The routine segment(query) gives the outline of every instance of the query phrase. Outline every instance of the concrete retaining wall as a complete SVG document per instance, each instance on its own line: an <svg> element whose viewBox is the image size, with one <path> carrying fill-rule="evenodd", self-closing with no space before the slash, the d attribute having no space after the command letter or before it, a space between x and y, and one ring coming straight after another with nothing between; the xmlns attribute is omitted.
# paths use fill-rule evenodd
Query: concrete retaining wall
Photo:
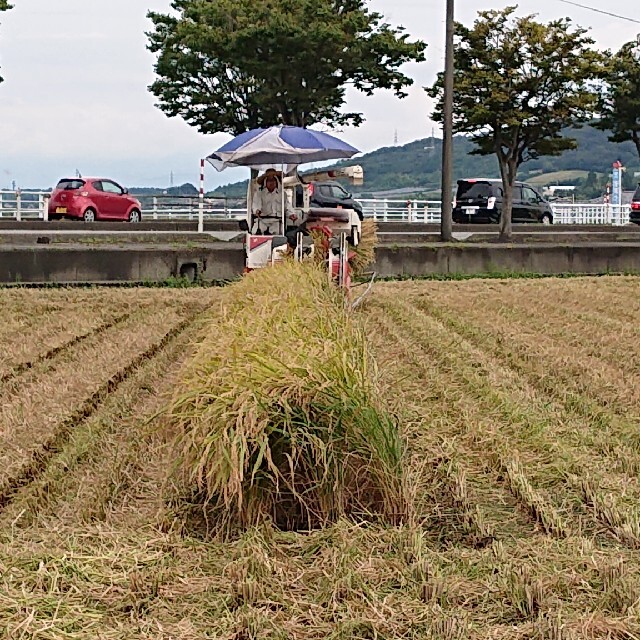
<svg viewBox="0 0 640 640"><path fill-rule="evenodd" d="M168 278L183 276L211 281L229 280L241 274L244 266L243 244L219 242L203 247L177 248L173 246L147 246L136 245L113 247L89 247L77 245L10 246L0 249L0 283L92 283L162 281ZM550 275L567 273L598 274L617 272L640 273L640 243L623 243L557 244L484 244L474 243L454 245L433 244L379 247L374 268L379 277L413 277L450 274L533 273Z"/></svg>
<svg viewBox="0 0 640 640"><path fill-rule="evenodd" d="M158 282L173 277L201 278L206 281L219 281L237 277L243 271L244 257L242 244L220 243L204 248L187 248L183 249L151 247L101 248L72 247L48 248L18 247L0 251L0 283L57 283Z"/></svg>
<svg viewBox="0 0 640 640"><path fill-rule="evenodd" d="M423 276L438 274L460 274L523 273L552 275L569 273L594 275L615 272L640 273L640 243L596 243L569 245L565 244L537 244L533 245L511 244L484 244L474 243L455 245L411 245L398 247L382 246L377 249L375 269L380 277Z"/></svg>

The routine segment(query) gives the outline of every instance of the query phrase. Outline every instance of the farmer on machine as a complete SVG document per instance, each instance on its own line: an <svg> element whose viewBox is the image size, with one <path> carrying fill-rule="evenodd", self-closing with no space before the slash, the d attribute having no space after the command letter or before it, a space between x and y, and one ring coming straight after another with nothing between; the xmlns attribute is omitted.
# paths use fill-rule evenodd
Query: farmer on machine
<svg viewBox="0 0 640 640"><path fill-rule="evenodd" d="M284 210L287 220L294 224L297 219L297 215L292 208L287 197L282 194L279 174L273 169L269 169L257 179L260 187L254 199L253 207L254 221L252 233L256 234L275 235L284 233L281 227L283 200L284 202Z"/></svg>

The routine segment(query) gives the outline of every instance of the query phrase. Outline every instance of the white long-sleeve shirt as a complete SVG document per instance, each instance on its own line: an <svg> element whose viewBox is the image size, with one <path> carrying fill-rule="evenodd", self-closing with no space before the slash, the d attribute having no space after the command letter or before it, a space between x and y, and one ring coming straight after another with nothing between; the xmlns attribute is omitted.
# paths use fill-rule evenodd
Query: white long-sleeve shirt
<svg viewBox="0 0 640 640"><path fill-rule="evenodd" d="M274 216L281 217L282 207L282 201L284 200L285 211L286 216L295 214L287 197L282 197L281 189L277 188L270 192L265 186L257 191L254 203L254 212L261 211L263 217Z"/></svg>
<svg viewBox="0 0 640 640"><path fill-rule="evenodd" d="M256 218L254 229L258 229L258 224L263 232L268 229L270 233L275 234L280 233L280 222L282 218L282 194L279 187L270 192L266 187L262 187L256 194L253 205L253 213L261 212L260 218ZM290 220L290 216L296 215L285 194L284 202L286 221L287 224L296 222Z"/></svg>

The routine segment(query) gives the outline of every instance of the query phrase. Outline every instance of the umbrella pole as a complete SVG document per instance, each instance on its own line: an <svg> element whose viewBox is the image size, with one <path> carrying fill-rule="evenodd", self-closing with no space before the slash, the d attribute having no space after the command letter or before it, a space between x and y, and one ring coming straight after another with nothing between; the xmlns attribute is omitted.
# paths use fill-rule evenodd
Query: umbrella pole
<svg viewBox="0 0 640 640"><path fill-rule="evenodd" d="M281 198L281 212L282 222L281 233L284 237L286 230L286 214L285 205L284 182L284 164L281 164L281 178L280 182Z"/></svg>

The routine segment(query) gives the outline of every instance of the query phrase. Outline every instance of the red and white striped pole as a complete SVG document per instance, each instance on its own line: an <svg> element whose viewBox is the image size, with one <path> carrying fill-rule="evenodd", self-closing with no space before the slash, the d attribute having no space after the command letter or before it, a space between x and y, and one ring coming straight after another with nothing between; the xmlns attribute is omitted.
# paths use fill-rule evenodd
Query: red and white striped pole
<svg viewBox="0 0 640 640"><path fill-rule="evenodd" d="M204 229L204 219L203 221L204 213L204 172L205 160L201 158L200 165L200 182L199 205L198 232L199 233L203 233Z"/></svg>

